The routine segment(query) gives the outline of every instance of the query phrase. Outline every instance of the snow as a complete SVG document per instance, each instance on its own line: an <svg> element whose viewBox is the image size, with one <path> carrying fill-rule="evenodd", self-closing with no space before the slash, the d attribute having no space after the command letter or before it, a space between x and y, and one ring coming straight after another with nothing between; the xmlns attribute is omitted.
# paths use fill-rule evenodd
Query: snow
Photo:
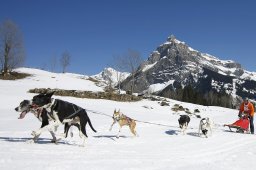
<svg viewBox="0 0 256 170"><path fill-rule="evenodd" d="M172 169L179 170L183 169L198 170L202 170L206 169L211 170L223 170L230 169L235 170L250 169L254 169L256 162L256 135L233 133L228 131L228 128L221 126L226 123L232 123L237 120L238 111L230 109L218 107L209 107L191 104L168 99L170 106L161 107L157 101L152 101L144 100L137 102L119 102L106 100L86 99L82 99L67 97L54 96L54 98L59 98L76 104L87 109L88 114L94 127L99 132L95 133L87 126L88 139L85 147L78 147L82 142L78 135L78 131L74 128L74 138L69 137L60 141L58 145L50 143L51 136L47 131L41 135L38 143L27 143L27 139L31 139L31 131L39 128L41 124L33 115L28 113L24 120L17 119L19 114L13 110L23 99L31 99L34 94L27 93L28 89L42 87L77 89L97 91L101 89L88 80L81 79L81 75L71 74L62 74L52 73L34 69L28 69L24 68L20 70L34 75L23 80L9 81L0 80L0 95L1 103L0 112L1 116L0 123L0 170L33 169L70 169L105 170L134 169L161 170ZM170 110L174 104L178 104L190 110L199 109L202 117L210 117L215 123L212 136L208 138L197 137L199 122L201 120L192 115L186 136L179 133L178 122L179 114ZM118 125L114 125L112 131L108 131L112 122L112 118L97 113L103 113L109 115L113 114L114 109L119 109L128 116L137 120L137 131L140 137L133 137L129 131L128 127L123 127L119 139L114 138L118 131ZM150 122L168 126L154 125L140 122L141 121ZM58 133L63 133L63 126L58 128ZM144 107L149 105L152 109Z"/></svg>
<svg viewBox="0 0 256 170"><path fill-rule="evenodd" d="M109 80L113 85L113 86L117 85L120 80L120 82L127 78L130 74L131 73L125 72L120 72L112 68L105 68L103 71L98 74L90 76L91 77L96 79L100 81L107 82L109 83Z"/></svg>
<svg viewBox="0 0 256 170"><path fill-rule="evenodd" d="M195 52L200 52L190 47L188 47L189 50Z"/></svg>
<svg viewBox="0 0 256 170"><path fill-rule="evenodd" d="M146 66L141 70L144 72L148 70L153 67L154 67L154 65L158 62L154 62L153 64L144 65Z"/></svg>
<svg viewBox="0 0 256 170"><path fill-rule="evenodd" d="M53 73L37 69L24 68L19 68L14 71L21 72L30 74L33 75L22 80L18 80L14 81L17 83L12 83L13 86L22 86L28 90L28 89L35 88L55 88L71 90L77 90L98 91L103 91L103 88L96 86L94 82L90 81L87 80L89 76L76 74L68 73ZM2 83L7 83L9 81L5 81Z"/></svg>
<svg viewBox="0 0 256 170"><path fill-rule="evenodd" d="M245 70L243 75L240 77L243 79L248 79L256 81L256 72L250 72Z"/></svg>
<svg viewBox="0 0 256 170"><path fill-rule="evenodd" d="M175 80L170 80L167 82L163 83L159 83L150 85L147 91L149 91L151 93L157 92L163 90L163 89L171 84L173 84Z"/></svg>
<svg viewBox="0 0 256 170"><path fill-rule="evenodd" d="M202 53L202 57L203 57L207 60L212 61L210 60L220 61L218 58L206 53Z"/></svg>

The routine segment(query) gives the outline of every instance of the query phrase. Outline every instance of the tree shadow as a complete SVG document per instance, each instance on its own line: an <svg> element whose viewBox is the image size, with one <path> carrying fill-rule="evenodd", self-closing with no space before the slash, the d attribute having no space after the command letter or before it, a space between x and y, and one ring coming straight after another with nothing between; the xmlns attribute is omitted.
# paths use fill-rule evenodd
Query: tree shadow
<svg viewBox="0 0 256 170"><path fill-rule="evenodd" d="M178 135L177 130L169 130L165 132L166 134L171 135Z"/></svg>

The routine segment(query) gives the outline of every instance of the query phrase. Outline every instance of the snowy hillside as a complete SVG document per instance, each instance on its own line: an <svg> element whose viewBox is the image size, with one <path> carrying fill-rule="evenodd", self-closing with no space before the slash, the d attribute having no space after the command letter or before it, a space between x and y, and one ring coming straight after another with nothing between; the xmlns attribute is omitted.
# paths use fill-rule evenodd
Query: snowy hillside
<svg viewBox="0 0 256 170"><path fill-rule="evenodd" d="M94 134L88 125L87 130L88 138L85 147L78 147L82 142L78 135L78 131L74 128L74 138L69 137L60 141L58 145L50 143L51 137L48 131L41 135L38 143L32 144L26 143L31 137L32 130L37 130L41 124L34 115L28 113L24 119L18 119L19 115L14 109L23 99L31 99L35 94L27 93L28 89L42 87L99 91L103 90L84 78L82 75L70 74L56 74L34 69L23 68L18 71L29 73L34 75L23 80L11 81L6 81L0 80L0 97L1 101L0 110L0 170L33 169L63 169L110 170L131 169L135 170L139 169L148 170L165 170L169 169L182 170L186 169L195 170L224 170L231 169L233 170L254 169L256 165L256 135L233 133L228 131L228 128L221 126L226 123L232 123L237 120L238 111L234 110L217 107L208 107L175 101L173 100L168 100L170 106L162 106L156 101L143 100L138 102L119 102L106 100L86 99L82 99L67 97L54 96L54 97L74 103L86 109L94 127L98 132ZM179 133L178 122L179 114L186 114L183 112L175 112L170 109L174 104L178 104L192 111L198 108L202 117L210 117L215 123L213 134L210 138L198 137L197 133L200 119L192 116L186 136ZM140 137L132 137L128 127L124 127L121 132L119 140L115 136L118 131L118 125L114 125L112 131L108 131L113 119L102 114L113 115L114 109L119 109L128 116L137 120L137 131ZM58 128L58 133L63 133L63 126ZM148 123L157 123L157 125Z"/></svg>
<svg viewBox="0 0 256 170"><path fill-rule="evenodd" d="M23 86L28 89L33 88L55 88L71 90L77 90L96 91L103 91L103 88L99 87L93 82L87 79L90 78L86 75L84 75L69 73L53 73L37 69L25 68L20 68L15 70L15 71L25 73L27 73L33 75L24 79L15 81L18 86ZM9 83L8 81L4 81L3 83Z"/></svg>

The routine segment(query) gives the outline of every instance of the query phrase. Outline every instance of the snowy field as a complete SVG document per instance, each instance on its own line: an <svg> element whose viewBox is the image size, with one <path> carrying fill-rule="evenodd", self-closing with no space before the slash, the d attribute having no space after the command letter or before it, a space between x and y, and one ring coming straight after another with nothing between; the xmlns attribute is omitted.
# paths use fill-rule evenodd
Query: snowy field
<svg viewBox="0 0 256 170"><path fill-rule="evenodd" d="M170 106L160 106L157 101L152 101L144 100L137 102L118 102L106 100L82 99L67 97L54 96L54 98L59 98L76 104L88 110L88 114L94 127L98 132L94 133L87 124L87 131L88 137L85 147L79 147L82 141L79 137L78 132L74 127L74 138L69 137L60 141L58 145L51 143L51 136L49 132L44 132L40 137L37 143L31 144L27 142L31 137L32 130L37 130L41 124L30 112L24 119L18 119L19 115L14 109L23 99L31 99L35 94L27 93L28 89L42 87L99 91L103 90L85 79L81 75L69 74L55 74L33 69L26 69L24 68L19 70L23 72L28 72L34 75L23 80L11 81L6 81L0 80L0 97L1 101L0 108L0 170L23 169L59 169L116 170L125 169L134 170L138 169L149 170L185 169L196 170L225 170L230 169L234 170L251 169L255 169L256 165L256 135L234 133L230 132L227 127L221 126L226 123L232 123L237 120L238 111L219 107L207 107L170 100ZM199 109L201 117L210 117L215 123L212 136L208 138L199 137L197 134L200 119L192 116L186 136L179 133L178 122L179 115L170 110L174 104L179 104L191 110ZM128 128L124 127L121 132L119 140L115 136L118 131L118 126L116 123L111 131L108 131L113 120L109 117L94 112L112 115L115 108L132 118L142 121L150 122L169 126L162 126L137 122L137 131L140 137L133 137ZM63 133L63 126L58 128L58 133Z"/></svg>

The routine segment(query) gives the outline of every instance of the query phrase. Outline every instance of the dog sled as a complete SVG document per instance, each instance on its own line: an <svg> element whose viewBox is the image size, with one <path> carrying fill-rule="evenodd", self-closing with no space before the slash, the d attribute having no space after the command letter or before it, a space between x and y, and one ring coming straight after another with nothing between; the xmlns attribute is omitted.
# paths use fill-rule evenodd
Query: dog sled
<svg viewBox="0 0 256 170"><path fill-rule="evenodd" d="M242 116L240 119L235 122L231 124L227 124L223 125L229 127L230 131L234 132L232 129L235 129L236 131L236 132L241 133L248 133L249 131L249 120L248 116Z"/></svg>

